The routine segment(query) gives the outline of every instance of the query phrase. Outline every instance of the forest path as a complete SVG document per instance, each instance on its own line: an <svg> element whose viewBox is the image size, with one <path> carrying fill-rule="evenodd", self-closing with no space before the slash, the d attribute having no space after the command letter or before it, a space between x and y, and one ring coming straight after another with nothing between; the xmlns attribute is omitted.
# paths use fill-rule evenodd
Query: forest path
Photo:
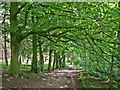
<svg viewBox="0 0 120 90"><path fill-rule="evenodd" d="M67 69L64 69L60 70L56 70L53 72L47 74L49 75L45 76L39 76L32 78L27 79L23 78L13 78L11 77L3 78L3 87L8 88L16 88L14 87L19 88L72 88L72 90L76 90L76 88L81 88L80 81L78 77L79 77L79 70Z"/></svg>

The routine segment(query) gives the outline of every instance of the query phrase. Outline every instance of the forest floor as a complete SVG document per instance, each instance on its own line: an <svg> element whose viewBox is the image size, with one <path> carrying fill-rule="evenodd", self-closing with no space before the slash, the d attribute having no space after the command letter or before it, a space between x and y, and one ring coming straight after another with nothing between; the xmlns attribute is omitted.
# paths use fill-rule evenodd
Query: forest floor
<svg viewBox="0 0 120 90"><path fill-rule="evenodd" d="M59 70L55 70L54 72L49 73L45 73L45 75L41 74L37 75L39 74L32 74L29 72L27 72L22 75L24 77L19 78L15 78L11 77L6 73L4 72L6 71L3 72L2 85L3 88L82 88L81 82L79 78L79 70L69 69L63 69Z"/></svg>

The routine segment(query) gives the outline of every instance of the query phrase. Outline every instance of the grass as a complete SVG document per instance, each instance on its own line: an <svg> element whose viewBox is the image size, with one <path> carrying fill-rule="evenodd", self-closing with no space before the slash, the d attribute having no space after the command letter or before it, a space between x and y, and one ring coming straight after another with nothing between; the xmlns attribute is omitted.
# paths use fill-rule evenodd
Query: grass
<svg viewBox="0 0 120 90"><path fill-rule="evenodd" d="M32 65L23 64L19 66L22 68L30 68L31 66Z"/></svg>

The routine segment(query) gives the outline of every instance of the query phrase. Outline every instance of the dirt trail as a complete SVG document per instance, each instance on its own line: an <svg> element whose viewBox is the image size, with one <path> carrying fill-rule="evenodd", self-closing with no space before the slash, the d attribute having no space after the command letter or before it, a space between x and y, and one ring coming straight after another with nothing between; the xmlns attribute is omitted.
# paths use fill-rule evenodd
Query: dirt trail
<svg viewBox="0 0 120 90"><path fill-rule="evenodd" d="M2 83L3 87L8 88L73 88L73 90L76 90L76 88L81 88L80 84L80 80L78 78L78 70L73 70L66 69L62 70L55 70L54 72L50 73L49 73L47 77L43 77L39 76L40 77L26 79L24 78L17 78L17 79L10 77L9 78L5 77L3 78Z"/></svg>

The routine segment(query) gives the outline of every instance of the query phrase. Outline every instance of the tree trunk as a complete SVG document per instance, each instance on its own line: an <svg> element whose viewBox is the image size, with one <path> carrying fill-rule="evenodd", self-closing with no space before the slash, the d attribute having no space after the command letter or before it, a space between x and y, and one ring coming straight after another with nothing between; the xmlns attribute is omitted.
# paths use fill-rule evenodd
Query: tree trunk
<svg viewBox="0 0 120 90"><path fill-rule="evenodd" d="M40 60L39 58L38 70L39 68L38 72L43 72L44 67L44 63L42 51L42 45L40 41L39 42L39 52Z"/></svg>
<svg viewBox="0 0 120 90"><path fill-rule="evenodd" d="M51 67L52 55L52 51L50 47L49 54L49 59L48 70L50 73Z"/></svg>
<svg viewBox="0 0 120 90"><path fill-rule="evenodd" d="M119 14L119 24L118 35L117 38L118 36L118 41L120 44L120 0L118 4ZM118 45L118 53L119 55L117 56L117 60L120 61L120 49L120 45ZM120 65L118 65L118 72L120 72ZM120 76L120 73L119 74ZM120 87L120 86L119 85L119 87Z"/></svg>
<svg viewBox="0 0 120 90"><path fill-rule="evenodd" d="M3 55L4 51L4 47L2 43L2 57L1 57L3 62L4 59L4 53Z"/></svg>
<svg viewBox="0 0 120 90"><path fill-rule="evenodd" d="M4 43L4 51L5 55L4 53L6 65L8 66L7 54L7 50L6 37L6 33L4 39L5 40Z"/></svg>
<svg viewBox="0 0 120 90"><path fill-rule="evenodd" d="M52 67L53 71L54 71L56 58L56 51L54 49L54 58L53 65L53 69Z"/></svg>
<svg viewBox="0 0 120 90"><path fill-rule="evenodd" d="M58 69L59 67L58 55L58 52L56 52L56 58L55 63L56 61L56 65L55 69Z"/></svg>
<svg viewBox="0 0 120 90"><path fill-rule="evenodd" d="M60 56L60 52L58 57L59 61L59 68L63 67L62 66L62 63L61 62L62 58Z"/></svg>
<svg viewBox="0 0 120 90"><path fill-rule="evenodd" d="M19 69L19 65L18 58L19 52L20 42L18 38L18 35L16 35L17 31L16 33L17 27L17 15L16 14L18 6L17 2L11 2L10 5L10 29L11 33L10 31L11 41L11 61L9 70L12 75L16 77L18 77L20 70Z"/></svg>
<svg viewBox="0 0 120 90"><path fill-rule="evenodd" d="M62 52L62 57L63 59L62 64L62 68L65 68L66 64L65 63L65 54L66 53Z"/></svg>
<svg viewBox="0 0 120 90"><path fill-rule="evenodd" d="M7 33L6 29L7 25L6 27L6 23L7 22L3 21L4 27L4 32L5 30L4 37L4 57L6 65L7 66L8 66L7 53L7 37L6 34L7 36L6 31ZM5 13L3 14L5 14L4 19L5 21L6 17L6 9L7 11L6 2L4 5L5 9Z"/></svg>
<svg viewBox="0 0 120 90"><path fill-rule="evenodd" d="M30 58L31 52L28 56L27 54L27 60L26 64L28 64Z"/></svg>
<svg viewBox="0 0 120 90"><path fill-rule="evenodd" d="M19 56L19 63L21 66L22 62L22 56Z"/></svg>
<svg viewBox="0 0 120 90"><path fill-rule="evenodd" d="M4 57L6 64L6 66L8 66L7 53L7 46L6 41L7 43L6 39L7 37L5 32L4 37Z"/></svg>
<svg viewBox="0 0 120 90"><path fill-rule="evenodd" d="M33 43L32 41L33 47L33 57L32 62L31 71L35 72L36 74L37 70L37 37L35 33L33 33L33 37L32 36ZM34 16L30 17L32 18L32 23L36 22L34 20ZM33 32L35 31L33 28Z"/></svg>
<svg viewBox="0 0 120 90"><path fill-rule="evenodd" d="M37 41L36 34L33 34L33 38L32 36L33 40L33 55L32 62L31 71L35 72L36 74L37 70Z"/></svg>
<svg viewBox="0 0 120 90"><path fill-rule="evenodd" d="M18 41L14 39L16 38L11 36L11 58L10 69L9 69L11 74L16 77L18 77L20 71L19 67L20 65L18 59L19 54L19 50L20 42L16 42Z"/></svg>

